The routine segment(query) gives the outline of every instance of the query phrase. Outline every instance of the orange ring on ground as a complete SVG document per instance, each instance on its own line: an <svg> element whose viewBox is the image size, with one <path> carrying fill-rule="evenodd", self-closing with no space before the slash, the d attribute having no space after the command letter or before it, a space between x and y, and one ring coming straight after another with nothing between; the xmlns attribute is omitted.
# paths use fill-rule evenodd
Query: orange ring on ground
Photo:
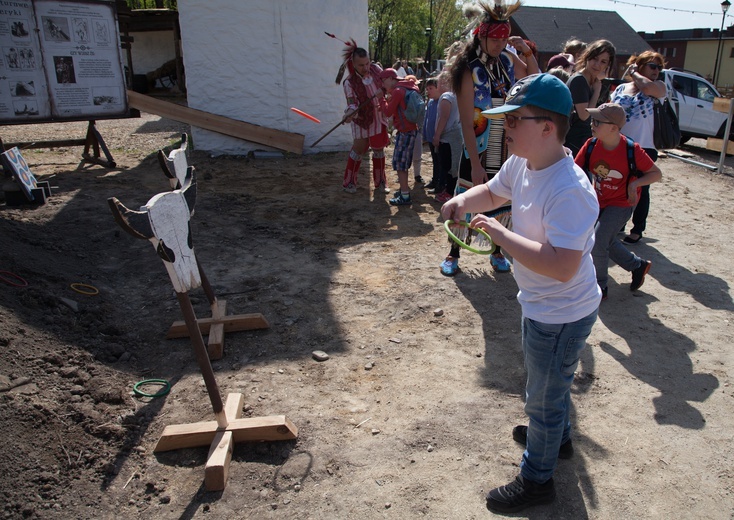
<svg viewBox="0 0 734 520"><path fill-rule="evenodd" d="M85 295L95 295L99 294L99 290L94 286L82 283L72 283L70 285L71 289L78 293Z"/></svg>

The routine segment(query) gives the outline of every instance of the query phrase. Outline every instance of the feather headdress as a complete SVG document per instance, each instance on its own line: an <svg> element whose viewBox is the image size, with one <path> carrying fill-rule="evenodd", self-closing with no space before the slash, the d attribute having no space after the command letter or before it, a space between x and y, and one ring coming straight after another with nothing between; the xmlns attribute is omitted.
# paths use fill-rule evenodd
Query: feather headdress
<svg viewBox="0 0 734 520"><path fill-rule="evenodd" d="M480 26L485 25L509 23L510 18L521 6L521 1L519 0L512 4L507 4L502 0L496 0L492 3L483 0L479 0L475 3L465 4L463 10L464 16L469 19L469 23L464 30L463 35L476 34L480 31Z"/></svg>
<svg viewBox="0 0 734 520"><path fill-rule="evenodd" d="M354 69L352 61L353 59L353 55L357 47L356 41L354 39L350 39L348 42L344 42L346 45L343 50L342 55L344 61L343 62L339 69L335 80L336 84L340 84L344 75L346 69L348 69L350 75L354 75Z"/></svg>

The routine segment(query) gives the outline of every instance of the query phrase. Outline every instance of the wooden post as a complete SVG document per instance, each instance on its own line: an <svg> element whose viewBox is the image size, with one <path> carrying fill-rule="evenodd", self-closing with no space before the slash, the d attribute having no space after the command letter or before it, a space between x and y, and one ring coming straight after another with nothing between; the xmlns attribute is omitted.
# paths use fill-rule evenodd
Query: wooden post
<svg viewBox="0 0 734 520"><path fill-rule="evenodd" d="M720 146L721 153L717 169L717 175L722 173L726 153L734 154L734 151L730 150L732 144L729 140L732 122L732 117L734 114L734 104L731 99L725 98L714 98L713 110L721 112L728 113L727 121L722 141L719 145L712 137L707 140L707 149L718 149L713 147Z"/></svg>

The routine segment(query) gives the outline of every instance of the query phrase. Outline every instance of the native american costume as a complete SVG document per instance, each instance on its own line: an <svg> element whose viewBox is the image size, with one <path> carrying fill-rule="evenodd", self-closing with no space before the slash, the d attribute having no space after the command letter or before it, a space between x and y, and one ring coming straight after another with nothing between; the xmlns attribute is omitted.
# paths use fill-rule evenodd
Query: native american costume
<svg viewBox="0 0 734 520"><path fill-rule="evenodd" d="M369 139L369 145L372 150L373 178L376 188L382 183L386 185L385 162L384 148L388 143L387 125L385 117L380 109L380 99L375 96L382 87L382 82L380 78L381 68L375 64L371 64L369 73L363 77L355 71L352 60L354 52L357 48L356 42L350 40L343 52L344 61L336 78L336 84L340 83L346 69L350 75L342 82L348 106L344 113L350 113L357 109L357 114L351 123L353 139ZM345 168L343 185L346 189L350 185L356 187L358 173L363 157L352 148Z"/></svg>
<svg viewBox="0 0 734 520"><path fill-rule="evenodd" d="M468 63L474 87L474 130L479 154L484 154L482 161L490 178L499 171L507 156L506 148L504 144L504 130L500 121L490 125L490 120L480 115L482 111L503 104L509 90L515 82L513 61L504 50L497 58L486 54L477 46L478 55ZM510 37L510 27L509 18L520 6L519 2L511 6L505 6L499 3L493 8L480 1L478 6L483 12L476 9L467 12L467 16L474 16L466 30L475 37L504 39ZM468 152L464 149L464 162L469 162ZM471 165L467 164L469 170L467 180L471 181Z"/></svg>
<svg viewBox="0 0 734 520"><path fill-rule="evenodd" d="M478 153L489 178L493 178L507 158L504 129L501 120L492 122L480 114L484 110L503 105L509 89L515 82L513 61L505 49L497 58L482 52L481 45L476 45L476 55L469 60L468 67L472 78L474 93L474 114L473 123ZM498 1L492 9L486 2L480 2L464 10L466 15L471 20L464 33L474 38L486 38L505 39L510 37L510 27L509 18L520 6L520 2L507 6ZM473 186L471 160L465 146L461 159L455 194L462 193ZM460 256L460 248L453 243L449 256L456 259ZM504 225L509 225L509 216L504 220L499 219ZM503 215L510 215L509 210L501 210ZM500 249L495 253L499 255Z"/></svg>

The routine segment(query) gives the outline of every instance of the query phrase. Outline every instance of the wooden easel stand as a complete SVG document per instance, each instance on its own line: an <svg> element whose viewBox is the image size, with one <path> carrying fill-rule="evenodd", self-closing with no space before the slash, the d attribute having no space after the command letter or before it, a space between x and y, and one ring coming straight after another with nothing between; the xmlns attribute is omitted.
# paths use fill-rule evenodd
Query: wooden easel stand
<svg viewBox="0 0 734 520"><path fill-rule="evenodd" d="M102 136L96 126L96 121L89 120L85 139L75 139L44 141L30 142L3 143L5 150L16 146L20 149L56 148L59 147L84 146L84 150L82 154L83 162L87 162L101 165L109 168L113 168L117 165ZM101 159L100 150L104 153L105 159ZM95 154L90 155L90 148Z"/></svg>

